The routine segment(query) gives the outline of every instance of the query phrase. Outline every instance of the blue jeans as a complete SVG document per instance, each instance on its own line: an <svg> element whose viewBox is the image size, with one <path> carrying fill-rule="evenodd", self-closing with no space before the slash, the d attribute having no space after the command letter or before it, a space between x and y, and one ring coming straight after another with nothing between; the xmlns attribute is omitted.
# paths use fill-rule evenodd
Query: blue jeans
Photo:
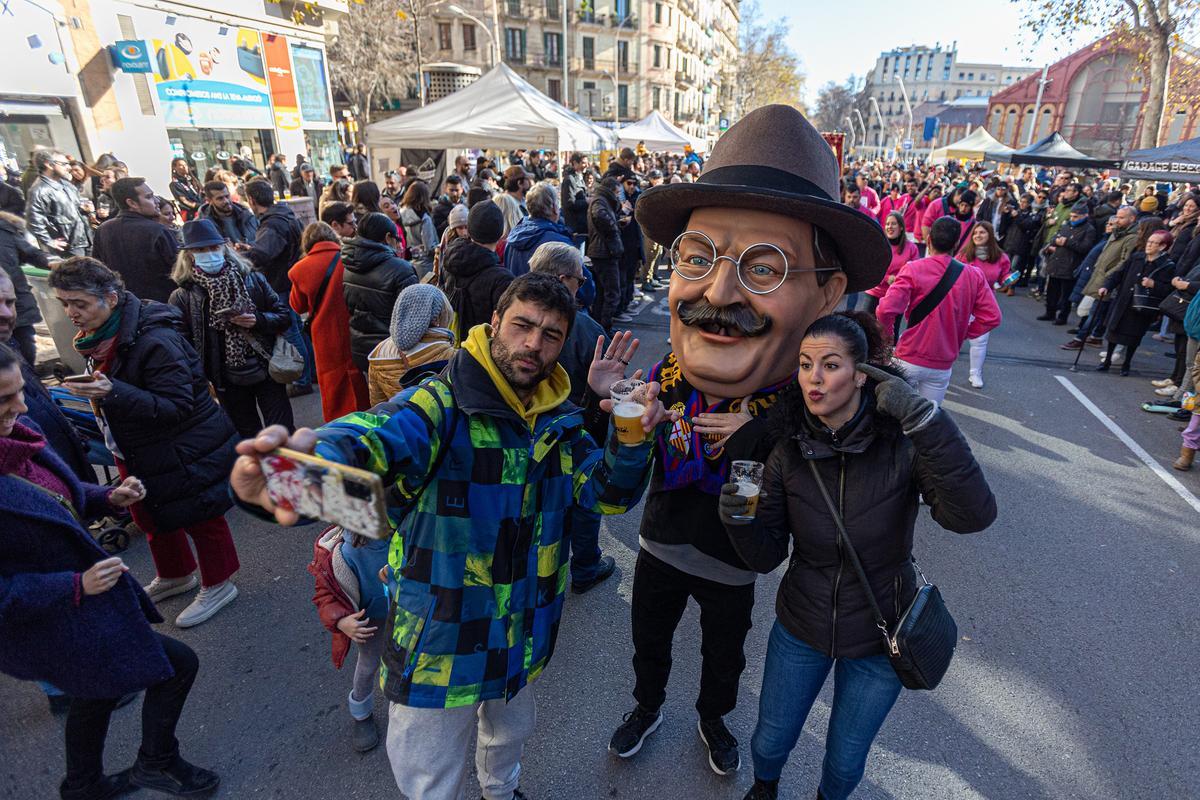
<svg viewBox="0 0 1200 800"><path fill-rule="evenodd" d="M315 363L310 343L304 335L302 321L299 315L293 310L289 310L292 325L282 334L287 341L297 348L304 360L305 366L302 376L293 383L300 387L310 386L315 380Z"/></svg>
<svg viewBox="0 0 1200 800"><path fill-rule="evenodd" d="M901 683L885 655L853 659L832 659L791 635L776 621L770 633L760 700L758 721L751 743L755 779L778 780L789 755L797 742L809 712L825 681L830 669L834 668L834 692L820 784L820 792L826 800L845 800L862 779L871 744L900 693Z"/></svg>
<svg viewBox="0 0 1200 800"><path fill-rule="evenodd" d="M594 578L601 558L601 553L598 542L601 514L575 506L571 510L570 559L570 568L572 583L584 583Z"/></svg>

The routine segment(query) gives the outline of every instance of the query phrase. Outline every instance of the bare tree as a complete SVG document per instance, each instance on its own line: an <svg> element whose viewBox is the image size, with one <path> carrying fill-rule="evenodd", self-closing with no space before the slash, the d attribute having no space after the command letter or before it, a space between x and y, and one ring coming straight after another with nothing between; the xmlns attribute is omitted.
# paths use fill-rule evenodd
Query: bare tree
<svg viewBox="0 0 1200 800"><path fill-rule="evenodd" d="M764 24L757 0L748 0L741 5L741 18L738 31L739 45L736 87L736 108L739 116L761 106L774 103L791 105L805 112L802 97L805 79L799 59L786 42L791 29L786 17Z"/></svg>
<svg viewBox="0 0 1200 800"><path fill-rule="evenodd" d="M358 113L364 123L369 123L374 109L381 107L390 99L406 96L417 78L417 51L414 34L416 27L411 17L408 0L351 0L348 15L339 21L337 35L327 47L332 86L358 108Z"/></svg>
<svg viewBox="0 0 1200 800"><path fill-rule="evenodd" d="M813 121L820 130L831 131L845 129L848 125L846 118L851 115L855 106L854 82L850 81L840 84L830 81L818 90Z"/></svg>
<svg viewBox="0 0 1200 800"><path fill-rule="evenodd" d="M1199 0L1014 0L1028 9L1026 24L1039 41L1048 36L1070 39L1081 29L1092 27L1113 31L1110 45L1136 52L1147 84L1142 126L1138 135L1137 148L1157 147L1163 121L1172 56L1180 50L1183 36L1193 31L1200 5Z"/></svg>

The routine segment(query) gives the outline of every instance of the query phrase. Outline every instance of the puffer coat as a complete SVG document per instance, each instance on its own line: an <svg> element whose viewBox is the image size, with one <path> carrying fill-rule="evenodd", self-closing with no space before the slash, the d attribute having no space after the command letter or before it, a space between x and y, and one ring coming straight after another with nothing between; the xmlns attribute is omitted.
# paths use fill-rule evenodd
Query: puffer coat
<svg viewBox="0 0 1200 800"><path fill-rule="evenodd" d="M418 282L417 274L412 264L396 255L394 250L386 244L358 237L344 243L342 247L343 291L349 318L351 353L355 366L365 375L368 369L368 357L377 344L389 335L391 317L397 297L403 289Z"/></svg>
<svg viewBox="0 0 1200 800"><path fill-rule="evenodd" d="M939 409L925 426L906 435L895 421L876 411L873 382L869 380L858 415L834 433L801 408L793 433L776 444L766 463L761 499L753 525L726 527L734 547L751 568L765 575L785 560L790 562L777 594L776 610L780 622L791 634L830 657L859 658L885 653L884 639L875 623L869 600L842 545L835 522L807 462L813 462L838 510L890 629L914 597L918 582L911 552L919 495L929 504L934 522L956 534L985 530L996 519L996 501L963 436L947 412ZM780 401L803 405L802 396Z"/></svg>

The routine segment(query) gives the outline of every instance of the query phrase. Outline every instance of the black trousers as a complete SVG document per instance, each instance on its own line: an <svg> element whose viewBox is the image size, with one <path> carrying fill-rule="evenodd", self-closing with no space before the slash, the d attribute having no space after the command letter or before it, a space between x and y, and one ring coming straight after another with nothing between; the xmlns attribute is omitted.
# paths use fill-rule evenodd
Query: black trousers
<svg viewBox="0 0 1200 800"><path fill-rule="evenodd" d="M1048 277L1045 290L1046 314L1055 316L1059 320L1066 321L1070 311L1070 298L1076 278L1070 277L1064 278Z"/></svg>
<svg viewBox="0 0 1200 800"><path fill-rule="evenodd" d="M635 699L643 708L657 710L663 704L672 663L672 639L690 598L694 598L700 607L701 651L702 662L700 690L696 708L702 721L724 717L736 707L740 677L745 667L744 643L752 624L751 615L754 599L754 584L731 586L696 577L678 570L643 550L639 553L635 569L631 611L634 649Z"/></svg>
<svg viewBox="0 0 1200 800"><path fill-rule="evenodd" d="M592 257L592 267L593 277L596 284L596 297L593 304L593 317L605 331L610 331L612 326L612 317L616 314L620 299L621 287L619 273L619 258L600 258Z"/></svg>
<svg viewBox="0 0 1200 800"><path fill-rule="evenodd" d="M1177 386L1183 385L1185 372L1191 365L1186 363L1186 353L1188 341L1188 335L1183 332L1175 333L1174 344L1174 349L1175 359L1173 371L1171 377L1173 383Z"/></svg>
<svg viewBox="0 0 1200 800"><path fill-rule="evenodd" d="M220 401L241 437L252 438L264 427L275 424L284 425L290 432L295 428L292 407L284 385L269 378L249 386L239 386L229 385L219 391Z"/></svg>
<svg viewBox="0 0 1200 800"><path fill-rule="evenodd" d="M637 281L637 276L641 263L637 256L636 252L630 249L622 257L620 264L620 280L621 286L620 309L624 310L632 303Z"/></svg>
<svg viewBox="0 0 1200 800"><path fill-rule="evenodd" d="M171 763L178 752L178 742L175 736L176 727L199 667L198 657L190 647L175 639L157 634L174 672L173 677L146 689L142 709L142 740L137 760L152 768L162 767ZM65 725L66 765L67 773L63 789L85 789L103 776L103 752L111 714L120 698L102 699L72 698Z"/></svg>

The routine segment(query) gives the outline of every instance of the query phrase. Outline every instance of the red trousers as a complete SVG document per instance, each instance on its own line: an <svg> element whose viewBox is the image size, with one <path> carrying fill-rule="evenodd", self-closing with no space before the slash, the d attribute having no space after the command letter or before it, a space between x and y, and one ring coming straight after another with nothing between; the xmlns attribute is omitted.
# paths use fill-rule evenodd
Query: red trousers
<svg viewBox="0 0 1200 800"><path fill-rule="evenodd" d="M134 521L146 534L157 576L164 579L177 579L191 574L196 570L198 559L202 586L212 586L224 582L237 571L240 565L230 528L222 515L169 531L160 531L140 501L129 508ZM123 479L129 475L124 464L117 459L118 473ZM196 549L193 556L192 545ZM187 543L190 536L192 544Z"/></svg>

